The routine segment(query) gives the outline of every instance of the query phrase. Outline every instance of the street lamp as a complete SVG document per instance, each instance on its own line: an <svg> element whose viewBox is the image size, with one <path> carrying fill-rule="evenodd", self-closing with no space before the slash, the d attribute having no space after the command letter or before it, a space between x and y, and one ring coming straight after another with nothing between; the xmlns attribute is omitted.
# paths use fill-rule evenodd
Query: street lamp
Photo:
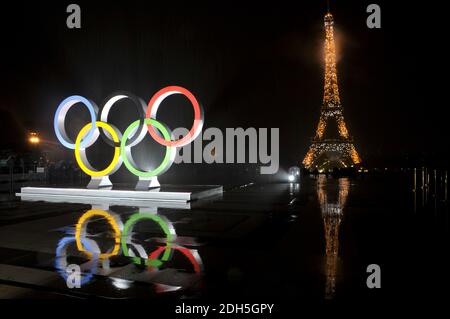
<svg viewBox="0 0 450 319"><path fill-rule="evenodd" d="M29 143L33 144L35 145L40 143L40 139L37 133L35 132L31 132L28 139Z"/></svg>
<svg viewBox="0 0 450 319"><path fill-rule="evenodd" d="M300 180L300 168L296 166L289 168L288 173L288 181L291 183L296 182L297 184Z"/></svg>

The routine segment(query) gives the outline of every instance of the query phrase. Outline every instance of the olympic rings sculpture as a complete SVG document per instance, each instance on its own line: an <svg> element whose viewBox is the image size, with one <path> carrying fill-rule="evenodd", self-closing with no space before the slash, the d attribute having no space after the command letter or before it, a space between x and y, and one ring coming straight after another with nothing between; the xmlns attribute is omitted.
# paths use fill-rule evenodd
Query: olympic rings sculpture
<svg viewBox="0 0 450 319"><path fill-rule="evenodd" d="M128 92L116 92L110 95L99 109L95 103L82 96L77 95L69 96L60 103L56 111L54 119L54 128L56 136L64 147L74 150L76 160L81 170L92 178L87 188L96 188L112 185L108 177L115 173L123 163L130 172L139 178L137 189L147 189L151 186L158 186L157 177L167 171L171 166L175 158L177 147L182 147L192 142L202 131L204 120L204 112L202 107L191 92L181 86L168 86L155 93L147 105L142 99ZM182 94L191 102L194 112L194 119L192 127L186 135L179 139L175 140L169 128L164 124L156 119L157 113L163 101L168 97L175 94ZM148 133L159 144L166 147L165 155L160 165L149 171L139 168L133 158L131 149L145 138ZM139 115L138 119L130 124L123 134L113 125L108 123L108 116L113 106L119 101L124 99L128 99L133 102ZM70 108L77 103L83 104L89 111L91 122L85 125L77 135L75 142L70 139L65 129L65 119ZM95 169L89 162L86 155L86 149L96 142L99 136L109 145L114 148L113 159L107 167L101 170Z"/></svg>

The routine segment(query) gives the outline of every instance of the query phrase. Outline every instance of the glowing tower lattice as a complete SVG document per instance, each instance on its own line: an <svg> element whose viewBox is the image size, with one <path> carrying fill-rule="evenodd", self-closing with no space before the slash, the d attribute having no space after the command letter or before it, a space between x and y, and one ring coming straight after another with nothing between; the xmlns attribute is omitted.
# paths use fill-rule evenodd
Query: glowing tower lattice
<svg viewBox="0 0 450 319"><path fill-rule="evenodd" d="M325 69L324 92L323 103L321 109L321 113L315 137L312 139L312 143L303 161L303 165L308 169L312 170L316 169L323 170L331 169L336 167L341 168L361 163L361 159L354 146L352 137L349 134L344 119L343 112L343 108L340 101L336 67L336 57L333 24L333 16L329 12L324 16L325 31L326 35L325 42Z"/></svg>

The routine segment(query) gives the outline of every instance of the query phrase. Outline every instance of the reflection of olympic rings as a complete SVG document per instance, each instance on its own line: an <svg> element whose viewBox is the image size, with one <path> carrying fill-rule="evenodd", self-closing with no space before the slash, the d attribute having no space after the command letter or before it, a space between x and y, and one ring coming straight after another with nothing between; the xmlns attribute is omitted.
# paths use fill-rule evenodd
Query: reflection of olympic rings
<svg viewBox="0 0 450 319"><path fill-rule="evenodd" d="M75 237L63 237L58 243L56 251L55 267L64 279L67 280L68 276L66 269L68 265L67 260L67 255L66 251L69 244L76 241ZM93 254L92 258L85 266L89 267L89 272L85 273L84 271L81 275L80 284L83 285L89 282L93 277L96 272L96 267L98 259L98 254ZM98 250L98 246L95 242L91 240L86 238L82 238L81 241L86 248L87 246L89 250L92 251Z"/></svg>
<svg viewBox="0 0 450 319"><path fill-rule="evenodd" d="M123 225L121 219L117 214L98 209L93 209L87 211L78 219L74 237L64 237L58 243L56 251L55 267L63 278L67 280L68 276L66 271L67 265L67 246L71 243L75 241L78 251L87 255L90 261L80 266L90 271L82 271L81 284L83 285L90 281L96 273L99 259L103 263L107 262L110 257L117 256L121 247L123 255L130 258L132 262L138 265L147 266L149 271L160 268L163 264L171 259L174 251L179 251L187 258L192 265L195 273L199 273L203 271L203 263L196 249L189 249L174 243L177 236L173 225L166 217L152 213L141 212L135 213L128 218L127 222ZM136 224L144 220L150 220L157 224L165 236L164 246L159 246L148 255L142 245L132 241L133 231ZM114 247L107 252L103 253L95 240L88 238L87 227L89 223L89 219L95 216L105 218L114 231Z"/></svg>
<svg viewBox="0 0 450 319"><path fill-rule="evenodd" d="M169 86L157 92L150 100L145 114L145 104L140 98L125 92L117 92L107 98L100 111L100 121L97 120L98 108L94 103L83 97L76 95L68 97L60 103L55 114L54 127L57 138L65 147L75 150L75 157L80 167L86 174L96 177L110 175L117 171L123 162L131 173L141 178L147 178L160 175L169 169L175 158L175 148L184 146L192 142L202 130L204 119L203 109L193 94L186 89L178 86ZM156 120L157 111L164 99L173 94L181 94L187 97L191 103L194 110L194 122L188 134L178 140L174 140L171 131L162 123ZM138 168L132 157L131 147L136 145L144 139L147 131L156 142L166 147L165 157L157 168L150 171L144 171ZM109 112L116 103L124 99L129 99L134 103L140 117L127 128L123 136L117 128L107 123ZM97 171L88 162L85 149L95 143L99 136L109 145L115 147L113 160L106 169ZM71 141L65 129L65 118L70 108L77 103L82 103L88 108L92 122L84 126L78 134L75 143Z"/></svg>
<svg viewBox="0 0 450 319"><path fill-rule="evenodd" d="M149 213L137 213L132 215L125 224L122 234L122 251L124 255L132 258L134 263L141 264L143 259L146 266L154 266L159 267L161 264L169 259L171 254L170 247L172 246L172 242L176 239L176 234L174 229L171 223L170 223L164 218L155 214ZM166 247L168 247L160 260L154 258L141 258L133 255L135 254L130 252L127 244L128 240L131 244L131 238L128 237L137 222L145 219L149 219L153 221L158 224L163 231L166 237Z"/></svg>
<svg viewBox="0 0 450 319"><path fill-rule="evenodd" d="M179 251L189 260L193 267L195 272L198 273L202 271L203 271L203 265L200 257L197 251L195 250L188 249L188 248L176 245L172 245L171 247L167 246L162 246L158 248L149 255L149 260L153 260L157 259L160 254L164 251L166 253L167 250L175 250Z"/></svg>
<svg viewBox="0 0 450 319"><path fill-rule="evenodd" d="M94 216L101 216L105 218L111 226L114 232L114 239L115 243L113 248L111 252L107 253L100 253L99 256L100 259L105 259L118 254L120 247L120 240L121 232L117 222L110 214L102 210L94 209L88 211L80 217L76 226L76 231L75 235L77 247L79 250L85 252L88 256L92 256L93 252L83 245L81 238L86 232L87 223L86 221L90 218Z"/></svg>

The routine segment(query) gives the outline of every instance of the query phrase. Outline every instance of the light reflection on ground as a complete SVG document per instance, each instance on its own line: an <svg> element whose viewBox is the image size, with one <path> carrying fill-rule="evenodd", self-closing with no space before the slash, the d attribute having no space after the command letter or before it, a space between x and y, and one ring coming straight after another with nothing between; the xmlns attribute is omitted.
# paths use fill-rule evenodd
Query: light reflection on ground
<svg viewBox="0 0 450 319"><path fill-rule="evenodd" d="M439 246L443 243L439 240L448 229L448 208L445 203L432 215L426 206L414 212L412 195L407 183L402 180L336 179L320 176L316 179L306 179L300 184L251 184L225 192L223 198L197 205L190 209L129 207L55 203L1 202L0 210L0 297L17 298L40 296L53 297L159 298L163 296L172 298L214 296L297 298L319 299L371 298L380 292L369 291L365 285L367 264L377 263L389 273L395 273L404 257L417 248L427 256L427 263L440 262ZM67 288L68 274L66 270L68 265L78 265L82 272L80 288ZM382 277L393 287L402 287L401 277ZM418 237L416 231L433 236ZM383 293L389 295L393 290L386 288Z"/></svg>

